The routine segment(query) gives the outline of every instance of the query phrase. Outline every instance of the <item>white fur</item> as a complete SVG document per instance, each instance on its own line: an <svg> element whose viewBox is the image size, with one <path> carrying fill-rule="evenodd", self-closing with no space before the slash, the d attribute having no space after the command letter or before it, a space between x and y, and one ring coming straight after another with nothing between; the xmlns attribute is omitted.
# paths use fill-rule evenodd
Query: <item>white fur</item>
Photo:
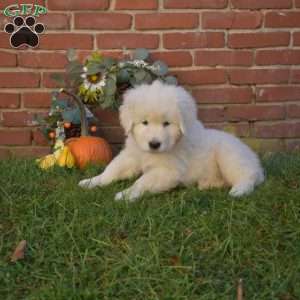
<svg viewBox="0 0 300 300"><path fill-rule="evenodd" d="M116 194L115 200L126 199L132 201L139 197L145 192L157 193L170 190L180 184L189 185L197 183L200 190L217 187L228 186L232 187L229 194L238 197L252 192L255 186L263 182L264 178L264 173L257 156L251 149L237 138L227 133L217 130L204 128L202 124L197 118L197 108L190 94L182 88L164 84L159 81L156 81L150 85L142 85L126 92L124 96L124 102L120 109L120 121L127 135L125 147L120 153L107 167L103 173L93 178L80 181L79 186L87 188L107 185L114 181L141 175L132 186L125 190ZM161 142L161 147L156 150L150 150L149 141Z"/></svg>

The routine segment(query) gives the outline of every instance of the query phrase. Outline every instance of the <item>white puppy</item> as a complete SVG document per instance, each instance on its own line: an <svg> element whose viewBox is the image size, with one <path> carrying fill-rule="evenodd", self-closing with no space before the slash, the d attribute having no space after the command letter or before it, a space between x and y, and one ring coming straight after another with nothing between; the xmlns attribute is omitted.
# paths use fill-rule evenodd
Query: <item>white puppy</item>
<svg viewBox="0 0 300 300"><path fill-rule="evenodd" d="M115 181L141 175L132 186L125 190L116 194L115 200L127 199L131 201L139 197L145 192L157 193L170 190L180 184L187 185L197 183L200 190L217 187L228 186L232 187L229 193L233 196L240 196L250 193L256 185L263 182L264 178L263 170L256 155L250 148L235 137L227 133L212 129L205 129L202 124L197 118L197 108L191 95L181 87L166 85L157 80L150 85L142 85L126 92L124 96L124 102L120 109L120 120L127 136L125 147L120 153L106 168L102 174L93 178L80 181L79 186L87 188L107 185Z"/></svg>

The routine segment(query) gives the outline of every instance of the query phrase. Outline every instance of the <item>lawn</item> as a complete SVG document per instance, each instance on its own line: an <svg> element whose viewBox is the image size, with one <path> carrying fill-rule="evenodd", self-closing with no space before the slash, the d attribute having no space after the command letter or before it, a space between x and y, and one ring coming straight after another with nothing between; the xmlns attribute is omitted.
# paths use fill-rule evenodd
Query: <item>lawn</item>
<svg viewBox="0 0 300 300"><path fill-rule="evenodd" d="M84 172L56 168L47 172L39 170L31 160L0 161L0 299L56 299L110 299L114 300L139 299L145 300L164 299L209 300L236 299L236 283L239 278L243 278L245 299L276 299L283 300L300 299L300 155L280 155L265 157L264 164L268 180L252 194L239 200L230 198L227 189L201 192L195 187L178 189L159 195L147 195L137 202L129 204L113 201L114 194L129 185L129 181L87 191L76 186L80 179L96 174L99 170L91 168ZM14 263L10 262L10 256L19 241L26 239L28 244L24 259Z"/></svg>

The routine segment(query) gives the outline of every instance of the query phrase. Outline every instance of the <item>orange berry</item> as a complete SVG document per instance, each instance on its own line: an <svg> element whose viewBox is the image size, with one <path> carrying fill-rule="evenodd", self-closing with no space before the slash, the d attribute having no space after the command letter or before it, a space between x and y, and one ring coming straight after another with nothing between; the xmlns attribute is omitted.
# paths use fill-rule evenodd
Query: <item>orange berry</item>
<svg viewBox="0 0 300 300"><path fill-rule="evenodd" d="M65 122L64 124L64 128L68 129L69 128L71 127L71 123L69 122Z"/></svg>
<svg viewBox="0 0 300 300"><path fill-rule="evenodd" d="M56 135L55 136L55 132L49 132L48 136L49 134L49 138L54 139Z"/></svg>
<svg viewBox="0 0 300 300"><path fill-rule="evenodd" d="M91 126L90 131L94 133L95 132L97 131L97 127L95 126Z"/></svg>

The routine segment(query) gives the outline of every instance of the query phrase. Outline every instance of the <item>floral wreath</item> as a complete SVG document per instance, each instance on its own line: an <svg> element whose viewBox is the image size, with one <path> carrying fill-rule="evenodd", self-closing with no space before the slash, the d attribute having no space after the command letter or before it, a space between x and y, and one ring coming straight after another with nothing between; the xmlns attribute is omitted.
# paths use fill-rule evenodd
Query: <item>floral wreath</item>
<svg viewBox="0 0 300 300"><path fill-rule="evenodd" d="M78 60L74 49L69 49L67 53L68 62L65 75L59 74L55 74L51 77L64 87L61 91L54 91L52 95L52 104L49 112L47 116L37 116L37 120L41 127L42 131L47 138L52 141L54 154L51 157L51 167L57 161L64 161L61 157L61 153L68 153L69 160L68 164L61 163L60 166L73 166L76 161L70 158L71 153L65 149L65 141L75 136L82 136L93 135L97 130L97 120L91 112L92 108L100 106L103 109L118 109L122 102L122 95L128 89L144 83L150 83L158 79L168 84L177 85L177 79L173 76L168 74L168 66L163 62L159 60L151 62L149 52L145 49L136 49L129 58L121 59L120 60L105 56L99 51L94 52L82 63ZM49 164L42 159L38 162L47 169ZM63 91L69 98L61 97Z"/></svg>

